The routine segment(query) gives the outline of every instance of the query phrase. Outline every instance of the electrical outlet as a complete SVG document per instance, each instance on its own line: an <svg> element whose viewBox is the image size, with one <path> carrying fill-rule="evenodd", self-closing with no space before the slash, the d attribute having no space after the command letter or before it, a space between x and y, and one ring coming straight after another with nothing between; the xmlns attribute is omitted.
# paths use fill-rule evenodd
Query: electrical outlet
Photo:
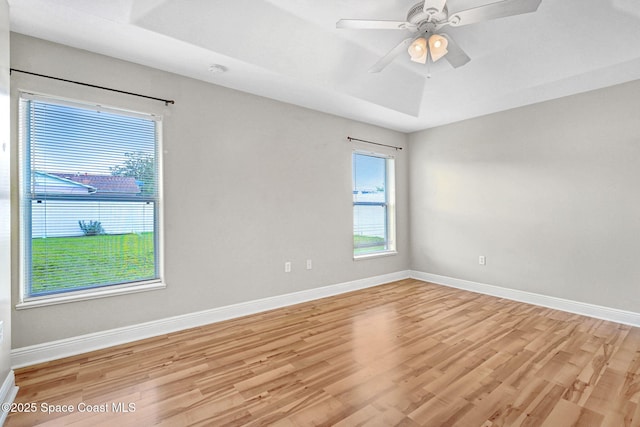
<svg viewBox="0 0 640 427"><path fill-rule="evenodd" d="M291 271L291 262L285 262L284 269L285 273L290 273Z"/></svg>
<svg viewBox="0 0 640 427"><path fill-rule="evenodd" d="M312 268L312 261L311 259L307 259L306 262L306 268L307 270L311 270Z"/></svg>
<svg viewBox="0 0 640 427"><path fill-rule="evenodd" d="M478 258L479 265L486 265L486 257L484 256L479 256L479 260Z"/></svg>

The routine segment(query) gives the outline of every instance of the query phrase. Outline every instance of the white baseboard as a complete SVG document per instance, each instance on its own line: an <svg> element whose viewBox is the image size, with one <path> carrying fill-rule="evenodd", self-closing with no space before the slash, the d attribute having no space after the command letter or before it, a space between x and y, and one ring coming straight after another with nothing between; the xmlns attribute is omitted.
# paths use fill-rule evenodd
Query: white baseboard
<svg viewBox="0 0 640 427"><path fill-rule="evenodd" d="M15 379L13 369L7 375L0 389L0 403L13 403L17 393L18 388L15 384ZM7 418L8 411L0 411L0 426L2 426Z"/></svg>
<svg viewBox="0 0 640 427"><path fill-rule="evenodd" d="M632 312L565 299L487 284L480 283L422 272L416 271L410 271L410 276L413 278L433 283L470 291L493 296L573 313L633 326L640 327L640 313Z"/></svg>
<svg viewBox="0 0 640 427"><path fill-rule="evenodd" d="M409 271L405 270L393 273L317 288L220 307L212 309L104 331L59 340L15 349L11 350L11 364L14 369L75 355L164 334L244 316L352 291L371 287L394 281L410 278Z"/></svg>

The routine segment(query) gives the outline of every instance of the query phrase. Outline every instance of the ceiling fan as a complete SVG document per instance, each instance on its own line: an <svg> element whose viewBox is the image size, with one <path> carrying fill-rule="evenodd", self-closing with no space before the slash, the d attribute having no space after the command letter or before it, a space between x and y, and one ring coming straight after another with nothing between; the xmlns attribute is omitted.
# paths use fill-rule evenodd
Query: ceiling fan
<svg viewBox="0 0 640 427"><path fill-rule="evenodd" d="M460 11L450 13L446 4L447 0L423 0L410 8L405 21L342 19L335 24L337 29L368 29L407 30L412 33L411 37L405 39L390 51L368 70L373 73L379 72L392 62L400 53L407 50L412 61L425 64L430 56L433 63L444 57L454 68L462 66L469 62L470 58L449 35L441 32L444 27L449 26L455 27L467 25L483 21L533 12L537 10L541 0L502 0Z"/></svg>

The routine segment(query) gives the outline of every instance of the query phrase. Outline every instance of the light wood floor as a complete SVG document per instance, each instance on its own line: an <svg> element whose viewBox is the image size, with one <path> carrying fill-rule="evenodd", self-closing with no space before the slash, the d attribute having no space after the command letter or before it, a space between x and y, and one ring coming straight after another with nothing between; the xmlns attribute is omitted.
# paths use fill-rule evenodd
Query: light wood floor
<svg viewBox="0 0 640 427"><path fill-rule="evenodd" d="M640 329L407 279L382 286L98 351L16 371L16 381L20 388L16 402L35 402L39 408L35 414L10 414L7 426L60 425L112 426L263 425L290 426L333 425L472 426L640 426ZM43 402L50 405L109 404L110 413L43 414L39 409ZM114 413L111 403L135 403L135 412Z"/></svg>

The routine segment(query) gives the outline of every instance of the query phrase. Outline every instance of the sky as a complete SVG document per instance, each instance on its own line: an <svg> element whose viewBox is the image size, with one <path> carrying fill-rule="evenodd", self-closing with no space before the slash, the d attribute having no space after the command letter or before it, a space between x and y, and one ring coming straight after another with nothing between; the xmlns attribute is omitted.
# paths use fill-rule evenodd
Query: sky
<svg viewBox="0 0 640 427"><path fill-rule="evenodd" d="M378 187L385 188L386 175L385 171L386 159L378 157L370 156L356 153L354 156L353 165L353 174L354 190L374 190Z"/></svg>
<svg viewBox="0 0 640 427"><path fill-rule="evenodd" d="M32 169L45 172L65 172L70 173L111 175L110 167L121 165L126 159L125 153L141 151L153 155L155 151L155 121L143 118L127 116L105 112L29 100L26 119L29 123L31 143Z"/></svg>

